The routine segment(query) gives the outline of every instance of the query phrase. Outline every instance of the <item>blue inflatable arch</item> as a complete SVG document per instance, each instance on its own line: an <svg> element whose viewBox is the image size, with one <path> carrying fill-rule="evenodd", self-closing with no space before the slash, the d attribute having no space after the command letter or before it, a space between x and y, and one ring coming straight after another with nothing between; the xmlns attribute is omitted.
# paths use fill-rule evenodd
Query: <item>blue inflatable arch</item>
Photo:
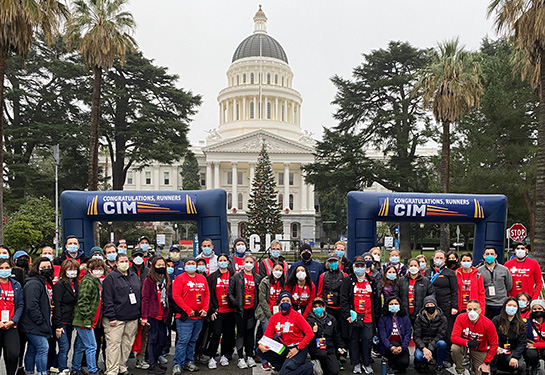
<svg viewBox="0 0 545 375"><path fill-rule="evenodd" d="M503 195L432 194L416 193L382 193L350 192L347 197L348 231L348 255L352 258L356 255L360 255L376 245L376 222L432 222L475 223L475 231L473 249L474 263L478 263L482 259L484 247L490 245L495 247L498 255L498 260L503 261L504 241L506 230L507 206L507 198Z"/></svg>
<svg viewBox="0 0 545 375"><path fill-rule="evenodd" d="M226 192L220 188L215 190L190 191L66 191L61 194L61 205L62 215L61 219L63 242L65 244L67 235L75 235L79 240L80 246L89 256L89 251L94 246L93 221L170 221L193 220L197 222L199 239L210 238L213 242L216 253L227 253L229 249L226 207Z"/></svg>

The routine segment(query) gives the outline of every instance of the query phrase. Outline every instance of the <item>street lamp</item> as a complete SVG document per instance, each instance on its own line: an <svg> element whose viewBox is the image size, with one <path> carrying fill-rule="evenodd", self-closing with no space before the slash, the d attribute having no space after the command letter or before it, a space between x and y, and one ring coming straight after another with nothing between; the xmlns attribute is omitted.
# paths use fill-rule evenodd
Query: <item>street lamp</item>
<svg viewBox="0 0 545 375"><path fill-rule="evenodd" d="M58 185L58 168L60 160L60 151L59 144L53 146L53 154L55 166L55 248L56 256L60 255L59 254L59 240L60 242L59 235L59 205L58 198L59 200Z"/></svg>

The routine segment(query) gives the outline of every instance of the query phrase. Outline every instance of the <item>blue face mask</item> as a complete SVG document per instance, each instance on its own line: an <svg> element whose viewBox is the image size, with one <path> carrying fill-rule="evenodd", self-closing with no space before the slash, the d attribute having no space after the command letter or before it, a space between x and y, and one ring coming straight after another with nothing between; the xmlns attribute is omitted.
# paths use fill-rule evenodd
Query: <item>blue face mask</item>
<svg viewBox="0 0 545 375"><path fill-rule="evenodd" d="M518 303L519 307L522 308L526 308L527 306L527 302L522 300L519 300Z"/></svg>
<svg viewBox="0 0 545 375"><path fill-rule="evenodd" d="M287 302L284 302L280 304L280 308L282 312L289 312L289 311L291 308L291 303Z"/></svg>
<svg viewBox="0 0 545 375"><path fill-rule="evenodd" d="M506 314L510 316L514 316L516 313L518 309L517 307L513 306L506 306L505 308Z"/></svg>
<svg viewBox="0 0 545 375"><path fill-rule="evenodd" d="M212 249L208 247L203 247L202 250L203 254L207 256L208 256L212 253Z"/></svg>
<svg viewBox="0 0 545 375"><path fill-rule="evenodd" d="M361 267L354 267L353 269L355 274L358 276L360 276L364 275L365 271L365 268Z"/></svg>
<svg viewBox="0 0 545 375"><path fill-rule="evenodd" d="M329 268L334 271L338 269L338 262L333 262L329 263Z"/></svg>
<svg viewBox="0 0 545 375"><path fill-rule="evenodd" d="M228 267L228 262L226 261L221 261L219 262L218 263L218 267L224 269Z"/></svg>
<svg viewBox="0 0 545 375"><path fill-rule="evenodd" d="M11 276L11 269L4 269L0 270L0 278L7 278Z"/></svg>
<svg viewBox="0 0 545 375"><path fill-rule="evenodd" d="M72 244L69 245L68 244L66 248L68 252L73 253L77 253L78 251L78 245Z"/></svg>
<svg viewBox="0 0 545 375"><path fill-rule="evenodd" d="M5 254L0 254L0 259L9 259L9 255Z"/></svg>
<svg viewBox="0 0 545 375"><path fill-rule="evenodd" d="M495 261L495 257L491 255L488 255L484 257L485 262L489 264L491 264Z"/></svg>
<svg viewBox="0 0 545 375"><path fill-rule="evenodd" d="M371 268L373 266L374 262L373 260L367 260L366 259L365 264L367 268Z"/></svg>
<svg viewBox="0 0 545 375"><path fill-rule="evenodd" d="M461 264L462 268L467 269L471 267L472 266L472 262L461 262Z"/></svg>
<svg viewBox="0 0 545 375"><path fill-rule="evenodd" d="M117 255L116 253L110 253L106 255L107 260L110 261L116 261Z"/></svg>
<svg viewBox="0 0 545 375"><path fill-rule="evenodd" d="M172 267L167 267L167 272L170 276L171 275L174 273L174 268Z"/></svg>
<svg viewBox="0 0 545 375"><path fill-rule="evenodd" d="M322 307L315 307L313 310L316 315L319 316L323 315L324 311L324 308Z"/></svg>
<svg viewBox="0 0 545 375"><path fill-rule="evenodd" d="M274 258L279 258L280 254L280 250L271 250L271 256Z"/></svg>
<svg viewBox="0 0 545 375"><path fill-rule="evenodd" d="M127 254L127 250L123 248L118 248L117 250L119 254Z"/></svg>
<svg viewBox="0 0 545 375"><path fill-rule="evenodd" d="M141 250L145 252L146 252L150 249L150 245L148 244L141 244L140 247Z"/></svg>
<svg viewBox="0 0 545 375"><path fill-rule="evenodd" d="M421 262L419 263L420 267L421 270L425 270L427 266L427 264L425 262Z"/></svg>
<svg viewBox="0 0 545 375"><path fill-rule="evenodd" d="M186 265L185 267L185 271L187 271L189 273L195 273L197 269L196 265Z"/></svg>
<svg viewBox="0 0 545 375"><path fill-rule="evenodd" d="M206 266L204 265L199 265L198 267L197 265L197 270L202 273L204 273L206 270Z"/></svg>
<svg viewBox="0 0 545 375"><path fill-rule="evenodd" d="M338 256L336 257L342 258L344 255L344 251L340 250L336 250L335 253Z"/></svg>
<svg viewBox="0 0 545 375"><path fill-rule="evenodd" d="M392 281L396 280L396 274L394 273L387 273L386 276L388 280Z"/></svg>
<svg viewBox="0 0 545 375"><path fill-rule="evenodd" d="M399 262L400 258L398 257L400 256L391 256L390 258L390 262L394 264L400 263Z"/></svg>
<svg viewBox="0 0 545 375"><path fill-rule="evenodd" d="M398 305L389 305L388 308L390 313L398 313L400 309L400 306Z"/></svg>

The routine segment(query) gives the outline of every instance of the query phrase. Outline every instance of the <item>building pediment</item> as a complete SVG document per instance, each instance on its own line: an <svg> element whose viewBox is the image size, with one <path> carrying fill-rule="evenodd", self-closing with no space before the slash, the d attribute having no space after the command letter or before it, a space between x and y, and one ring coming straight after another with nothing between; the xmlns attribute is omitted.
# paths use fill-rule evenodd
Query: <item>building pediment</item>
<svg viewBox="0 0 545 375"><path fill-rule="evenodd" d="M294 141L271 133L264 130L259 130L241 136L228 139L203 148L201 149L205 153L258 153L261 149L262 145L265 144L269 154L308 154L313 152L314 141L309 134L303 134L299 143Z"/></svg>

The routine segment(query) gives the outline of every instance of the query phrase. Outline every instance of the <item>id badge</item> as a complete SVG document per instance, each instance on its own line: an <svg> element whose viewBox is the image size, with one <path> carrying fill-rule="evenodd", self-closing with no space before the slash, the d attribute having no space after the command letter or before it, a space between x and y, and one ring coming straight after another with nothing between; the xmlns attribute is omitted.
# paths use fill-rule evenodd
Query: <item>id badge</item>
<svg viewBox="0 0 545 375"><path fill-rule="evenodd" d="M252 303L252 296L248 294L249 295L245 295L245 304L247 304L248 305Z"/></svg>
<svg viewBox="0 0 545 375"><path fill-rule="evenodd" d="M468 294L464 294L463 297L463 302L466 303L469 301L469 296Z"/></svg>
<svg viewBox="0 0 545 375"><path fill-rule="evenodd" d="M495 290L495 286L489 286L489 296L494 296L496 295Z"/></svg>
<svg viewBox="0 0 545 375"><path fill-rule="evenodd" d="M130 293L129 296L129 300L132 305L137 304L137 302L136 297L134 293Z"/></svg>
<svg viewBox="0 0 545 375"><path fill-rule="evenodd" d="M334 303L333 298L333 293L328 293L326 296L327 304L332 304Z"/></svg>
<svg viewBox="0 0 545 375"><path fill-rule="evenodd" d="M358 305L360 309L364 310L365 308L365 300L360 300Z"/></svg>
<svg viewBox="0 0 545 375"><path fill-rule="evenodd" d="M522 282L521 280L517 280L516 282L515 280L515 285L517 290L521 290L522 288Z"/></svg>
<svg viewBox="0 0 545 375"><path fill-rule="evenodd" d="M226 305L228 304L227 295L222 295L221 298L221 303L222 305Z"/></svg>
<svg viewBox="0 0 545 375"><path fill-rule="evenodd" d="M9 322L9 310L2 310L1 313L1 321L2 323L6 323Z"/></svg>
<svg viewBox="0 0 545 375"><path fill-rule="evenodd" d="M286 322L283 327L283 333L286 333L290 332L290 323L288 322Z"/></svg>
<svg viewBox="0 0 545 375"><path fill-rule="evenodd" d="M197 294L196 297L196 301L197 303L201 303L202 297L202 295L201 294Z"/></svg>
<svg viewBox="0 0 545 375"><path fill-rule="evenodd" d="M316 341L316 345L318 349L325 349L327 348L326 343L326 339L324 338L317 338Z"/></svg>

